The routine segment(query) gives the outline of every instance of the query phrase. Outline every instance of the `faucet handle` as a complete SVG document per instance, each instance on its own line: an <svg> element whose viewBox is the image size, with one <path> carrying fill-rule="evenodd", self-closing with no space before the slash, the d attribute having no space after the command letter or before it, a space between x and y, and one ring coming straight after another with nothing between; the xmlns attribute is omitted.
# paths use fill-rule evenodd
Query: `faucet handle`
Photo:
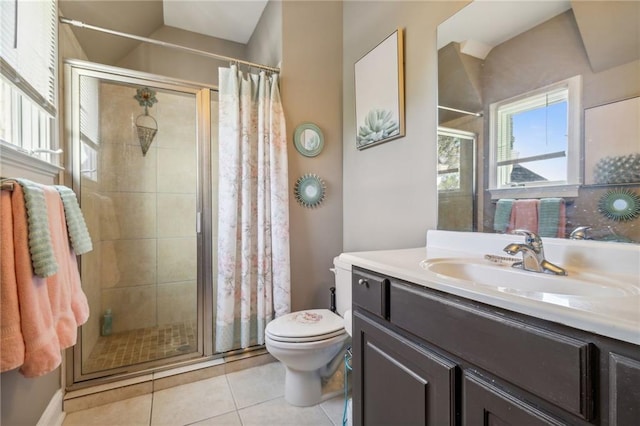
<svg viewBox="0 0 640 426"><path fill-rule="evenodd" d="M570 239L589 239L587 231L591 229L591 226L580 226L576 228L570 233Z"/></svg>
<svg viewBox="0 0 640 426"><path fill-rule="evenodd" d="M542 247L542 239L535 233L525 229L517 229L511 232L514 234L523 235L525 236L525 242L526 244L530 244L537 248L541 249Z"/></svg>

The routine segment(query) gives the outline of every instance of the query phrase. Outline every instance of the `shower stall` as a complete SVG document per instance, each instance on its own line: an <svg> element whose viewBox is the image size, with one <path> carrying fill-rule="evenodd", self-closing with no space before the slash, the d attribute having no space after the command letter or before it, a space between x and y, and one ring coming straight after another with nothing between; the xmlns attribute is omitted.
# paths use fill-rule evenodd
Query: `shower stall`
<svg viewBox="0 0 640 426"><path fill-rule="evenodd" d="M68 383L79 383L108 376L132 374L213 357L213 319L214 296L212 282L216 261L212 243L215 239L217 155L217 92L211 87L128 70L72 60L65 63L67 135L70 142L67 173L80 202L95 249L81 258L80 266L83 288L89 301L92 316L81 328L68 370Z"/></svg>

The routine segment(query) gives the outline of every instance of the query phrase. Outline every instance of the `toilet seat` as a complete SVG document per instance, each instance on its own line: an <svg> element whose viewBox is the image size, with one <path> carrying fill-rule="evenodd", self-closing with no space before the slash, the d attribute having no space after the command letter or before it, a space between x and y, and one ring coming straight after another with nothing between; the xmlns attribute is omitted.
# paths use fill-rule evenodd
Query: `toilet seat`
<svg viewBox="0 0 640 426"><path fill-rule="evenodd" d="M265 334L271 339L275 341L286 342L310 342L328 339L341 335L345 333L343 318L327 309L314 309L289 313L270 322L266 327Z"/></svg>

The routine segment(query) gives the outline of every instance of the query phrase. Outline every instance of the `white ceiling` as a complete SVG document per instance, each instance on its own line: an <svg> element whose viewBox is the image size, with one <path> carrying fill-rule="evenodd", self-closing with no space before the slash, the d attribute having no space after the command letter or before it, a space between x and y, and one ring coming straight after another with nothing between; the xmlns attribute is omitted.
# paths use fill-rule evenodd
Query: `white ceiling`
<svg viewBox="0 0 640 426"><path fill-rule="evenodd" d="M58 4L63 16L99 27L144 37L148 37L164 25L244 44L248 42L259 20L268 0L58 0ZM114 65L141 42L86 29L71 27L73 31L90 61Z"/></svg>
<svg viewBox="0 0 640 426"><path fill-rule="evenodd" d="M463 52L483 59L492 48L523 32L528 30L571 8L571 2L566 0L532 1L526 0L510 1L475 0L438 27L438 49L454 41L466 45L471 51ZM493 21L494 25L486 24Z"/></svg>
<svg viewBox="0 0 640 426"><path fill-rule="evenodd" d="M165 25L210 36L245 44L248 42L260 18L268 0L205 0L184 2L180 0L163 0L163 12Z"/></svg>
<svg viewBox="0 0 640 426"><path fill-rule="evenodd" d="M66 17L113 30L148 36L159 27L164 25L244 44L248 42L269 0L59 0L60 7ZM512 0L508 1L476 0L465 7L458 13L438 27L438 48L454 41L461 43L465 53L483 58L492 47L507 40L523 30L527 30L570 8L570 0ZM91 60L110 64L114 63L135 46L133 41L73 28L75 33ZM485 22L495 22L493 26L487 26ZM482 18L488 15L489 19Z"/></svg>

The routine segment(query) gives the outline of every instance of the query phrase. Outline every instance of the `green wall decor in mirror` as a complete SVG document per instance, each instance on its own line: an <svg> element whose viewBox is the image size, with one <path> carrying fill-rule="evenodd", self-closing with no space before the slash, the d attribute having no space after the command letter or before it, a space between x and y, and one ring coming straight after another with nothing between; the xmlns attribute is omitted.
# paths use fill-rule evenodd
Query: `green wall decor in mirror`
<svg viewBox="0 0 640 426"><path fill-rule="evenodd" d="M600 199L598 205L599 211L608 218L615 221L626 221L634 219L640 215L640 196L628 189L608 190Z"/></svg>
<svg viewBox="0 0 640 426"><path fill-rule="evenodd" d="M326 193L326 186L323 180L318 176L314 174L306 174L297 179L294 189L295 198L302 207L313 208L318 207L324 201Z"/></svg>
<svg viewBox="0 0 640 426"><path fill-rule="evenodd" d="M585 129L585 135L584 139L585 149L584 165L585 185L594 184L598 185L609 184L631 184L640 182L640 126L638 126L638 117L640 117L640 96L629 98L590 108L584 111Z"/></svg>
<svg viewBox="0 0 640 426"><path fill-rule="evenodd" d="M623 156L605 157L599 160L594 169L595 182L598 184L621 184L634 183L640 181L640 154L636 153Z"/></svg>
<svg viewBox="0 0 640 426"><path fill-rule="evenodd" d="M324 143L324 137L322 132L318 126L312 123L307 123L299 124L294 133L294 144L297 151L304 156L309 157L315 157L322 151Z"/></svg>

